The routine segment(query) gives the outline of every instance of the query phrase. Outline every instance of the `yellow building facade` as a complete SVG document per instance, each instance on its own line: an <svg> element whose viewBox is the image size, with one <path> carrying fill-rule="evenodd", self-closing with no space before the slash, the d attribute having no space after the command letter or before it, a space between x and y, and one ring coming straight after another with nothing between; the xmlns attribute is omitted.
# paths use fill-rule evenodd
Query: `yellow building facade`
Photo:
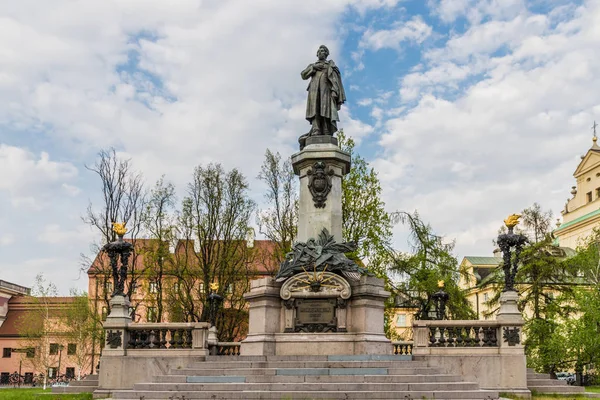
<svg viewBox="0 0 600 400"><path fill-rule="evenodd" d="M561 247L568 247L575 250L580 243L591 235L594 228L600 226L600 147L597 143L597 138L594 137L592 146L582 158L573 175L576 180L576 186L573 186L571 192L572 197L567 201L562 212L562 222L557 229L553 232L556 239L555 244Z"/></svg>
<svg viewBox="0 0 600 400"><path fill-rule="evenodd" d="M493 310L487 303L495 294L495 288L490 284L488 284L488 278L494 269L498 267L502 262L502 258L494 256L490 257L480 256L465 256L461 262L460 266L461 276L459 283L459 287L464 290L473 310L477 313L478 319L493 319Z"/></svg>

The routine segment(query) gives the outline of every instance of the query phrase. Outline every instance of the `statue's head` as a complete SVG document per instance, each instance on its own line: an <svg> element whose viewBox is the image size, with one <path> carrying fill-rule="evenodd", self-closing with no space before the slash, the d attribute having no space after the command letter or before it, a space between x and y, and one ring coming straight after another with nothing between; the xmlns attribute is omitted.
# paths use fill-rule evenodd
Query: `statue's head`
<svg viewBox="0 0 600 400"><path fill-rule="evenodd" d="M326 60L330 53L328 49L325 45L321 45L318 49L316 54L319 60Z"/></svg>

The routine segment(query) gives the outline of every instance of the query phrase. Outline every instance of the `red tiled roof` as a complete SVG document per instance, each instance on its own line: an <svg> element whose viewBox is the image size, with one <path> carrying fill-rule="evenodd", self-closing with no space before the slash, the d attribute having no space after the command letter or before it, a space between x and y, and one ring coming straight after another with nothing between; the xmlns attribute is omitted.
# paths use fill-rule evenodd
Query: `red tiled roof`
<svg viewBox="0 0 600 400"><path fill-rule="evenodd" d="M250 272L257 275L268 275L272 274L278 270L279 266L276 256L277 248L276 243L269 240L254 240L254 244L252 248L254 249L253 257L248 266ZM153 239L136 239L134 244L136 251L136 257L131 257L130 264L135 262L135 271L141 271L144 267L144 249L149 249L157 244L159 240ZM88 270L88 275L93 275L105 271L110 271L109 261L106 253L101 251L95 258ZM188 241L180 240L177 245L175 250L175 254L182 256L188 252L190 256L194 253L194 241ZM133 242L132 240L126 239L126 241Z"/></svg>
<svg viewBox="0 0 600 400"><path fill-rule="evenodd" d="M18 296L10 298L8 305L8 312L5 320L0 327L0 337L19 337L19 326L24 319L31 321L37 318L38 314L36 314L35 309L40 303L40 301L46 302L49 306L55 312L69 303L74 301L75 297L46 297ZM34 322L41 323L41 320Z"/></svg>

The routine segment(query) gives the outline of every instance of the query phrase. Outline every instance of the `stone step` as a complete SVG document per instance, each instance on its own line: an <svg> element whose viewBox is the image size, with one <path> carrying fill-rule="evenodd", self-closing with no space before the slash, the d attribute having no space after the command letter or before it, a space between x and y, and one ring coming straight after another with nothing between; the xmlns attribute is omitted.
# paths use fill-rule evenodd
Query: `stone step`
<svg viewBox="0 0 600 400"><path fill-rule="evenodd" d="M325 391L329 392L352 391L370 391L374 392L387 391L432 391L449 390L453 391L478 390L478 384L471 382L416 383L289 383L285 383L140 383L134 385L133 390L138 391L163 391L180 392L213 391L230 391L234 392L253 391L262 391L266 392L279 391L302 392L320 392Z"/></svg>
<svg viewBox="0 0 600 400"><path fill-rule="evenodd" d="M568 386L568 383L564 380L552 379L546 378L548 379L527 379L527 385L530 386Z"/></svg>
<svg viewBox="0 0 600 400"><path fill-rule="evenodd" d="M378 361L373 360L369 361L247 361L229 362L223 361L219 362L215 361L197 362L189 364L188 369L210 369L229 368L233 367L238 368L330 368L350 368L373 367L427 367L427 363L422 361Z"/></svg>
<svg viewBox="0 0 600 400"><path fill-rule="evenodd" d="M585 392L585 388L580 386L569 386L571 385L563 386L534 386L528 385L528 389L532 391L532 392L545 393L576 394L580 394Z"/></svg>
<svg viewBox="0 0 600 400"><path fill-rule="evenodd" d="M135 399L176 399L194 400L198 399L227 400L281 399L290 400L298 399L307 400L314 399L343 400L388 399L425 399L448 400L465 400L469 399L486 400L494 400L499 398L498 392L494 391L474 390L453 391L449 390L431 391L381 391L377 392L367 391L312 392L308 395L303 391L272 391L268 392L247 390L242 392L218 391L207 391L201 392L189 391L142 391L133 390L129 391L115 391L112 398L116 400Z"/></svg>
<svg viewBox="0 0 600 400"><path fill-rule="evenodd" d="M69 383L69 387L76 386L98 386L99 382L98 380L82 380L78 381L72 381Z"/></svg>
<svg viewBox="0 0 600 400"><path fill-rule="evenodd" d="M413 356L407 355L375 354L364 354L362 355L324 355L320 356L310 355L266 356L206 356L203 361L217 361L221 362L226 361L236 362L243 361L411 361Z"/></svg>
<svg viewBox="0 0 600 400"><path fill-rule="evenodd" d="M68 386L52 387L52 393L91 393L95 391L98 387L98 385L92 386L74 386L70 385Z"/></svg>
<svg viewBox="0 0 600 400"><path fill-rule="evenodd" d="M405 368L387 368L383 367L369 368L366 367L358 368L259 368L225 368L201 369L193 368L171 369L169 374L173 375L196 376L211 376L234 375L242 376L255 375L358 375L415 375L413 374L426 375L439 374L443 372L438 368L427 367Z"/></svg>
<svg viewBox="0 0 600 400"><path fill-rule="evenodd" d="M224 376L196 376L174 375L162 375L153 377L153 382L160 383L186 383L190 377L190 381L194 381L193 378L205 378L204 382L238 382L261 383L286 383L318 382L341 383L345 382L356 383L368 382L375 383L416 383L427 382L431 383L436 382L461 382L462 378L456 375L438 374L409 374L405 375L295 375L258 375L238 376L234 375Z"/></svg>
<svg viewBox="0 0 600 400"><path fill-rule="evenodd" d="M528 372L527 375L527 379L551 379L550 376L550 374L536 373L532 373Z"/></svg>

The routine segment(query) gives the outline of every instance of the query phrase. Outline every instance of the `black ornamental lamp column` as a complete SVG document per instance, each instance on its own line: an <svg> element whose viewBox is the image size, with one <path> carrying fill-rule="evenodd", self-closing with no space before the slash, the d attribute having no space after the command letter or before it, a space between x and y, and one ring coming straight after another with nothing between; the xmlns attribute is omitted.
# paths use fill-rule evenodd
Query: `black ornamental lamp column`
<svg viewBox="0 0 600 400"><path fill-rule="evenodd" d="M212 326L216 326L216 321L218 313L223 301L223 297L217 293L218 287L218 283L214 283L210 285L210 293L207 298L209 306L209 321Z"/></svg>
<svg viewBox="0 0 600 400"><path fill-rule="evenodd" d="M501 349L505 347L518 347L520 352L522 352L521 336L521 329L524 323L521 313L518 307L518 300L519 296L515 288L515 279L518 269L520 261L520 255L524 246L528 241L525 236L514 232L514 228L519 222L520 215L516 214L512 214L504 221L509 231L498 236L497 242L503 255L503 260L502 267L504 271L505 286L503 291L500 296L500 305L496 319L500 324L496 334Z"/></svg>
<svg viewBox="0 0 600 400"><path fill-rule="evenodd" d="M436 320L444 320L446 313L446 304L449 299L449 295L444 289L444 280L438 281L439 290L431 296L435 304L436 310Z"/></svg>
<svg viewBox="0 0 600 400"><path fill-rule="evenodd" d="M499 247L503 254L503 266L505 283L504 292L511 291L515 291L515 277L517 272L521 254L523 247L528 241L524 235L514 233L514 228L519 222L520 215L516 214L511 214L504 222L508 229L508 233L500 234L497 241ZM514 251L514 259L512 256Z"/></svg>
<svg viewBox="0 0 600 400"><path fill-rule="evenodd" d="M124 241L123 237L127 231L124 223L113 223L113 230L117 235L117 239L105 245L103 249L108 255L112 272L114 287L110 302L110 312L103 324L106 338L106 346L103 348L101 357L108 352L114 355L123 355L129 339L128 334L128 327L131 322L131 318L129 309L130 303L128 298L125 293L125 283L127 276L129 259L133 249L133 245L131 243Z"/></svg>
<svg viewBox="0 0 600 400"><path fill-rule="evenodd" d="M127 278L128 264L129 258L133 249L133 245L131 243L124 241L123 237L127 231L124 223L113 223L113 230L117 235L117 240L109 243L104 246L103 249L109 256L114 285L114 289L111 297L120 296L125 296L124 289L124 285Z"/></svg>
<svg viewBox="0 0 600 400"><path fill-rule="evenodd" d="M211 326L208 333L208 341L207 339L210 355L218 355L219 351L218 346L218 333L216 327L216 321L218 312L221 306L224 299L222 296L217 293L218 287L218 283L213 283L209 285L210 289L210 293L207 298L208 305L209 309L209 321Z"/></svg>

